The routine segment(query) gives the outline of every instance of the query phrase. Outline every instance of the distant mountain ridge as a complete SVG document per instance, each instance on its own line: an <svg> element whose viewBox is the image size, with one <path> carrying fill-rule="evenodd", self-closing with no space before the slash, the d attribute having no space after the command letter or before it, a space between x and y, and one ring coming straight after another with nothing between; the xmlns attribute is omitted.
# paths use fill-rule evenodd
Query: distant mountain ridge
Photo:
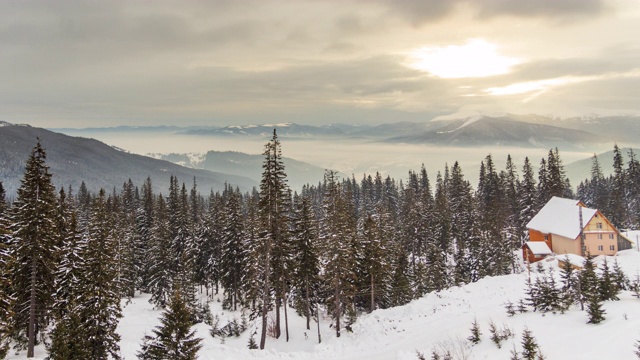
<svg viewBox="0 0 640 360"><path fill-rule="evenodd" d="M170 162L120 151L97 140L70 136L27 125L16 125L0 122L0 178L7 192L8 196L12 196L20 185L20 181L23 176L25 162L39 138L47 154L47 163L53 176L54 183L57 187L70 186L77 191L83 180L91 192L103 188L109 192L112 188L120 189L123 183L130 179L139 187L149 175L157 192L168 192L170 174L177 176L179 181L191 185L195 177L200 191L207 192L211 189L221 190L226 182L238 186L244 190L249 190L258 183L246 177L184 167Z"/></svg>
<svg viewBox="0 0 640 360"><path fill-rule="evenodd" d="M572 148L583 148L590 144L612 142L610 138L596 135L585 131L558 127L550 125L525 122L513 119L507 116L499 117L492 117L478 115L467 118L442 121L438 121L442 126L419 133L391 138L386 141L392 142L423 143L452 146L472 147L479 146L514 146L543 148L558 147L565 149Z"/></svg>
<svg viewBox="0 0 640 360"><path fill-rule="evenodd" d="M66 133L77 135L94 132L143 132L146 128L150 132L161 132L185 135L220 137L261 137L268 139L276 128L279 137L304 139L308 138L361 139L391 143L431 144L441 146L469 147L474 146L510 146L542 148L559 147L567 149L583 149L595 144L604 144L616 142L627 143L637 142L640 131L640 117L633 116L609 117L593 117L560 119L548 116L534 115L503 114L490 116L475 112L441 116L421 122L403 122L374 125L331 124L327 125L303 125L290 122L271 124L233 125L221 127L211 126L193 126L185 127L165 126L137 127L121 127L97 129L60 129Z"/></svg>
<svg viewBox="0 0 640 360"><path fill-rule="evenodd" d="M214 171L223 169L225 173L241 176L253 179L257 181L261 178L264 156L231 151L210 151L204 154L196 153L189 153L179 154L175 153L165 154L148 154L152 157L173 162L180 165L197 169L202 169ZM285 157L283 157L288 183L293 189L300 189L306 184L316 185L323 179L324 173L324 169L304 162Z"/></svg>

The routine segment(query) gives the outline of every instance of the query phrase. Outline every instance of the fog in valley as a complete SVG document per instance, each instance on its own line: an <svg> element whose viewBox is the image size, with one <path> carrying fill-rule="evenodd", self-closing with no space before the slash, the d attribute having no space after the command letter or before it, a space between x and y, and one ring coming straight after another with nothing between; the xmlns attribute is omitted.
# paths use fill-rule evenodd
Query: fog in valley
<svg viewBox="0 0 640 360"><path fill-rule="evenodd" d="M395 143L376 141L370 139L336 138L290 138L280 136L284 156L327 169L333 169L349 176L353 174L358 182L364 174L374 174L379 171L384 176L388 175L398 180L405 180L409 170L419 170L423 163L433 182L438 171L443 171L445 164L452 165L455 161L459 162L467 179L475 187L481 162L490 153L499 171L503 168L508 154L510 154L519 171L527 156L536 169L541 159L547 156L549 149L499 146L491 146L474 148L464 147L446 147L431 145ZM187 135L179 133L159 132L112 132L81 130L83 131L65 131L71 135L94 138L113 146L130 152L144 155L154 153L162 154L175 153L205 153L209 151L235 151L250 154L260 154L269 137L254 136L232 137ZM593 154L611 150L612 145L595 145L589 149L569 151L560 150L561 158L565 165L575 161L590 158ZM225 173L225 168L216 170ZM583 178L590 176L586 172Z"/></svg>

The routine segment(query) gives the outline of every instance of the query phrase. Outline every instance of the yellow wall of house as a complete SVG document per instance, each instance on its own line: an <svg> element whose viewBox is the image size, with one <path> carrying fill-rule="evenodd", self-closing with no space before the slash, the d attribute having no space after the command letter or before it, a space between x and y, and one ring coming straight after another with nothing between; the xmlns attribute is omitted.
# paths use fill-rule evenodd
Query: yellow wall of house
<svg viewBox="0 0 640 360"><path fill-rule="evenodd" d="M585 227L584 232L586 237L585 244L588 252L592 255L615 255L617 252L617 238L618 232L600 212L598 211Z"/></svg>
<svg viewBox="0 0 640 360"><path fill-rule="evenodd" d="M579 255L581 254L580 249L580 242L579 240L567 238L559 235L553 234L553 252L558 255L563 254L574 254Z"/></svg>

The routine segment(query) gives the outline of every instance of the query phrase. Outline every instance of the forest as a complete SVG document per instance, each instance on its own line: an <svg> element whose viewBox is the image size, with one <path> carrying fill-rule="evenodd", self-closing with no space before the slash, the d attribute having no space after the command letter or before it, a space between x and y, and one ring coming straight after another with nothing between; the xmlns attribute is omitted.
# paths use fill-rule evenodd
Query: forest
<svg viewBox="0 0 640 360"><path fill-rule="evenodd" d="M44 341L49 359L121 359L116 328L122 314L121 301L142 292L151 294L151 303L167 310L161 327L141 340L139 359L194 359L200 346L188 327L212 316L196 297L223 293L225 309L246 309L250 319L261 323L258 341L250 346L265 349L268 336L289 338L288 312L293 311L305 317L308 330L320 310L331 314L336 337L348 330L360 313L402 305L432 292L494 276L522 271L517 253L527 237L526 224L552 196L581 199L587 206L598 208L619 228L637 229L640 222L640 164L630 149L626 165L620 149L615 145L613 175L605 177L594 154L591 178L580 183L575 192L566 177L557 147L539 162L537 173L527 157L520 168L507 156L505 169L497 169L490 154L484 158L474 187L457 162L437 173L433 184L424 167L401 180L375 174L339 179L335 171L327 170L323 179L296 192L289 188L282 158L282 146L274 130L272 139L265 144L261 186L245 193L228 184L222 192L200 193L196 178L182 184L172 175L168 194L154 193L150 177L140 186L128 181L119 189L90 193L84 183L79 189L54 189L46 162L46 153L38 141L26 162L25 172L14 203L8 204L0 181L0 360L12 349L25 351L32 358L35 346ZM168 334L179 330L181 347ZM268 314L275 315L275 322L268 327Z"/></svg>

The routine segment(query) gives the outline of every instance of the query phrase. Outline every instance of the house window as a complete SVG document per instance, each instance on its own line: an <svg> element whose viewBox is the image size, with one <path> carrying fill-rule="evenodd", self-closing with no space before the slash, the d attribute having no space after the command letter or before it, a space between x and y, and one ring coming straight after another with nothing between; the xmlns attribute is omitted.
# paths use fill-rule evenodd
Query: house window
<svg viewBox="0 0 640 360"><path fill-rule="evenodd" d="M596 225L598 229L602 229L602 223L598 222L600 223L596 223Z"/></svg>
<svg viewBox="0 0 640 360"><path fill-rule="evenodd" d="M614 234L612 233L609 234L609 239L614 239Z"/></svg>
<svg viewBox="0 0 640 360"><path fill-rule="evenodd" d="M615 245L610 245L610 250L615 250Z"/></svg>
<svg viewBox="0 0 640 360"><path fill-rule="evenodd" d="M600 233L598 234L597 235L598 240L599 239L603 239L603 237L601 233Z"/></svg>
<svg viewBox="0 0 640 360"><path fill-rule="evenodd" d="M548 235L544 235L544 240L547 241L548 239Z"/></svg>
<svg viewBox="0 0 640 360"><path fill-rule="evenodd" d="M598 245L598 249L599 251L603 251L603 246L602 245Z"/></svg>

